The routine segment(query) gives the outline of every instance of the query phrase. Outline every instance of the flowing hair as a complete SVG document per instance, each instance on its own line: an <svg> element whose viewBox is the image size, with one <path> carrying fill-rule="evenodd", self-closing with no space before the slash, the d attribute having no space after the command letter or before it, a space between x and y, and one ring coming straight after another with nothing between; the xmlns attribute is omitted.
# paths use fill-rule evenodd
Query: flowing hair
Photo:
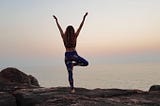
<svg viewBox="0 0 160 106"><path fill-rule="evenodd" d="M65 32L66 42L66 43L71 44L72 44L75 38L75 31L73 27L73 25L72 27L71 25L67 27Z"/></svg>

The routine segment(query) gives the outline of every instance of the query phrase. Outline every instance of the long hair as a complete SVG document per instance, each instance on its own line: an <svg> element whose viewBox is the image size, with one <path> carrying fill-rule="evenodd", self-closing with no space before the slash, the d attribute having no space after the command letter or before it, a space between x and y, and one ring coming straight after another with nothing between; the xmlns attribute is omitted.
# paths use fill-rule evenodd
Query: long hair
<svg viewBox="0 0 160 106"><path fill-rule="evenodd" d="M73 27L73 26L70 25L69 27L68 25L65 32L66 40L68 43L73 41L75 37L75 31Z"/></svg>

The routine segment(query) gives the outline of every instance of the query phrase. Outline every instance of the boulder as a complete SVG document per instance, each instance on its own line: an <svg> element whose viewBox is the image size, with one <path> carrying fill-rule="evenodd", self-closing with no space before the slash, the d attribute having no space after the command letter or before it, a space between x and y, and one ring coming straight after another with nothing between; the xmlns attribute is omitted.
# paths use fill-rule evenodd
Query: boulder
<svg viewBox="0 0 160 106"><path fill-rule="evenodd" d="M19 70L15 68L9 67L10 68L3 69L0 73L0 91L11 92L12 92L18 89L27 88L31 88L40 87L37 79L31 75L28 75Z"/></svg>
<svg viewBox="0 0 160 106"><path fill-rule="evenodd" d="M7 82L20 83L31 85L39 86L38 80L31 75L28 75L19 70L18 69L9 67L9 68L4 69L0 72L1 78L2 76L4 80L5 79Z"/></svg>
<svg viewBox="0 0 160 106"><path fill-rule="evenodd" d="M149 92L154 91L160 91L160 85L154 85L150 87Z"/></svg>

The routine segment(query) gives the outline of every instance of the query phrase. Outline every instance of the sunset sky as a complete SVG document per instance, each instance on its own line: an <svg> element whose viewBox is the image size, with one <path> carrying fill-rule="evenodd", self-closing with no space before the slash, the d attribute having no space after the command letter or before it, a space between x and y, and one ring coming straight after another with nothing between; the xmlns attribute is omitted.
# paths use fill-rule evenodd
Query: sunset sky
<svg viewBox="0 0 160 106"><path fill-rule="evenodd" d="M84 14L87 12L89 13L87 17L84 25L80 34L78 38L77 46L77 50L79 54L87 58L92 62L102 62L106 63L119 62L121 63L126 62L160 62L160 0L1 0L0 3L0 63L1 67L12 66L43 65L47 64L48 65L58 64L63 62L65 49L63 45L61 37L52 15L56 15L64 31L67 25L73 25L77 29L82 20Z"/></svg>

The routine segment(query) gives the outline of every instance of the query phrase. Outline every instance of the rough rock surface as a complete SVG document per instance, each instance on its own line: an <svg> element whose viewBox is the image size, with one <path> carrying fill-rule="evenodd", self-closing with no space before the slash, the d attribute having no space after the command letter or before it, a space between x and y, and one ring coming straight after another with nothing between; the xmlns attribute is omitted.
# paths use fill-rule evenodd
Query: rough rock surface
<svg viewBox="0 0 160 106"><path fill-rule="evenodd" d="M2 70L0 73L0 106L160 106L160 91L159 89L160 85L155 85L150 88L149 92L145 91L138 90L120 89L94 89L76 88L76 93L72 94L70 93L70 89L67 87L62 87L44 88L40 87L38 81L32 76L26 74L14 68L9 68Z"/></svg>
<svg viewBox="0 0 160 106"><path fill-rule="evenodd" d="M14 94L17 99L19 106L160 106L160 92L150 92L150 93L138 90L131 90L111 89L95 89L91 90L83 88L77 88L75 94L72 94L68 91L70 91L70 89L66 87L59 87L55 88L46 88L26 89L15 91Z"/></svg>
<svg viewBox="0 0 160 106"><path fill-rule="evenodd" d="M0 106L17 106L16 102L16 98L12 95L8 93L4 92L0 92Z"/></svg>

